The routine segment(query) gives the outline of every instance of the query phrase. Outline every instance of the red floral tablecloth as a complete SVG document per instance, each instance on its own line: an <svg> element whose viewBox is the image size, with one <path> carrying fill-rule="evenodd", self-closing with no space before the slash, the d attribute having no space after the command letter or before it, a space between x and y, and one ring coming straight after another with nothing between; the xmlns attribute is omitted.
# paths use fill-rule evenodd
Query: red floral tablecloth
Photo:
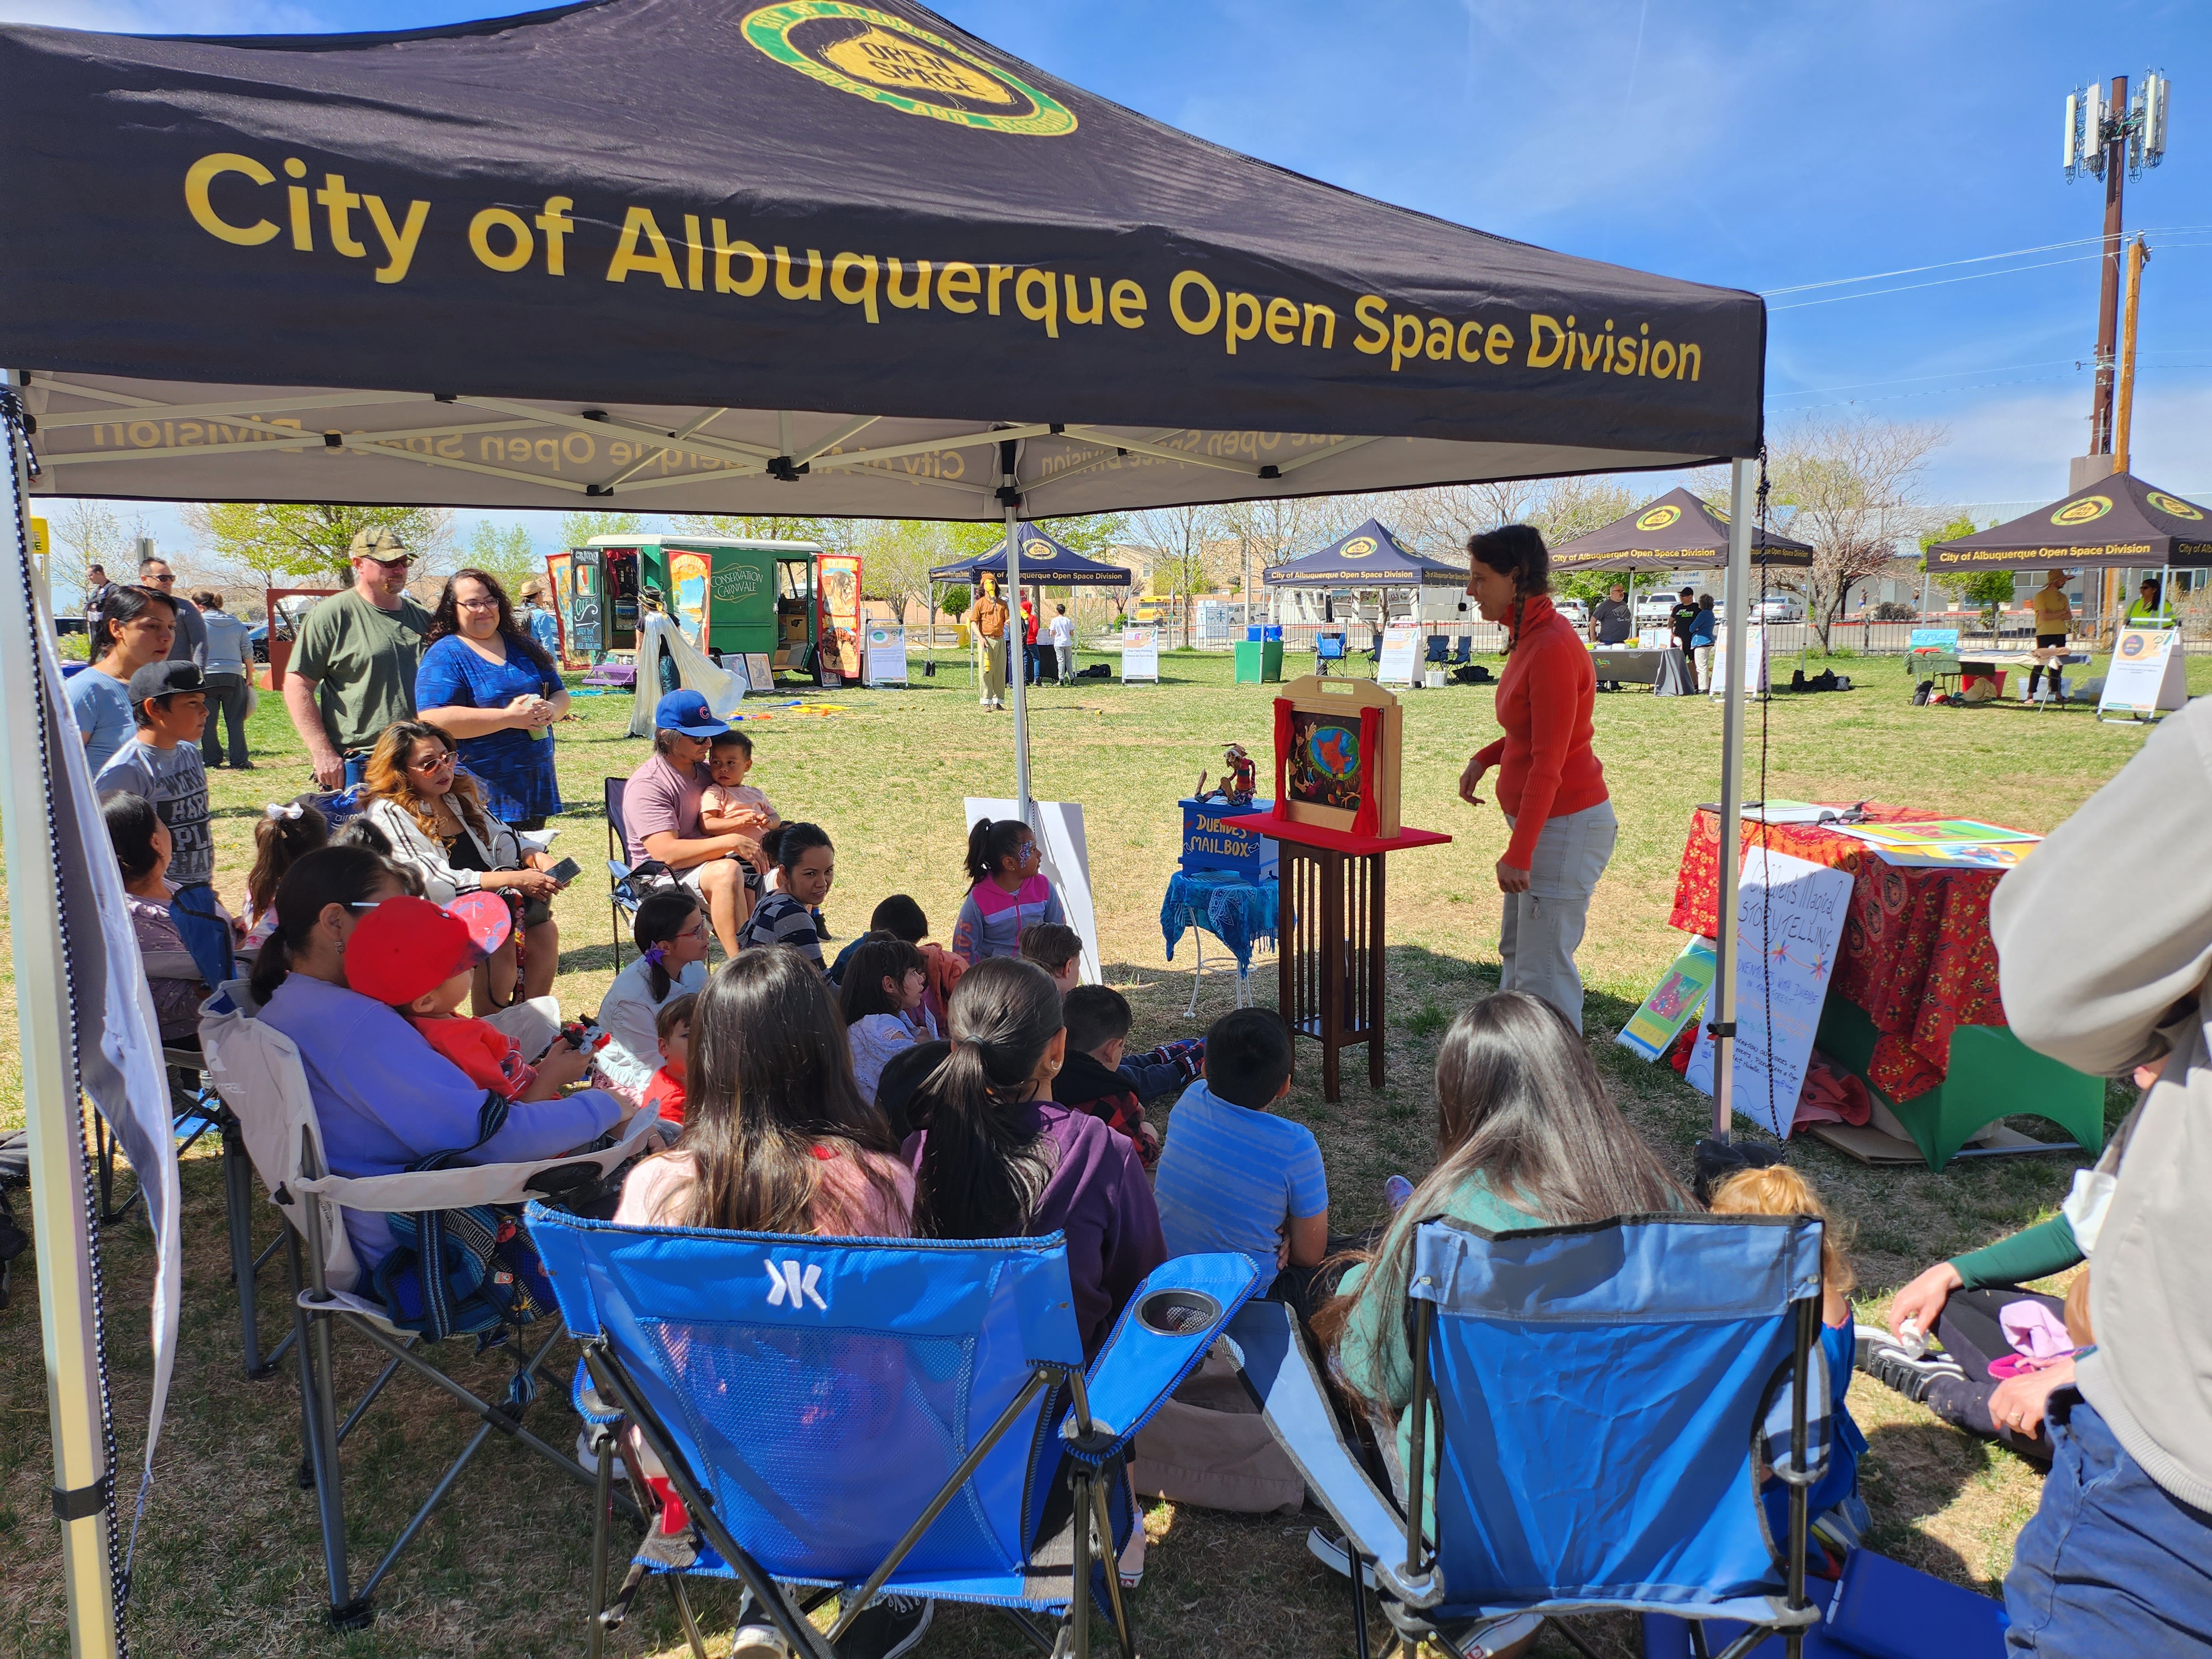
<svg viewBox="0 0 2212 1659"><path fill-rule="evenodd" d="M1763 831L1771 851L1852 872L1855 884L1831 989L1863 1010L1879 1034L1869 1077L1893 1100L1908 1100L1940 1085L1947 1074L1952 1032L1960 1024L2003 1025L1996 951L1990 932L1988 907L2001 872L1901 868L1887 864L1863 843L1830 829L1745 823L1742 843L1749 850ZM1670 923L1681 930L1716 937L1720 842L1717 814L1702 809L1695 813L1680 865ZM1866 816L1875 822L1927 818L1931 815L1869 804Z"/></svg>

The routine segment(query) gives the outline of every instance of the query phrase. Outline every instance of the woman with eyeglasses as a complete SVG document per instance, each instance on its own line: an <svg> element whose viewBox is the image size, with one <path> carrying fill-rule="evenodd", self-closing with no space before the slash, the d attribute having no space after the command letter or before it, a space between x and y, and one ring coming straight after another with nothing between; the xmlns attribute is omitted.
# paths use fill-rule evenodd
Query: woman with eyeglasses
<svg viewBox="0 0 2212 1659"><path fill-rule="evenodd" d="M458 741L461 763L477 780L492 816L517 829L541 830L547 817L562 810L554 761L551 723L566 714L569 697L548 653L516 620L504 590L490 574L471 567L449 577L433 616L428 647L416 672L414 691L418 719L440 726Z"/></svg>
<svg viewBox="0 0 2212 1659"><path fill-rule="evenodd" d="M558 933L550 908L550 897L563 886L545 872L551 856L524 850L513 830L487 811L475 779L457 766L457 744L443 729L420 720L396 722L379 738L369 758L361 793L364 816L391 843L394 860L416 872L430 901L444 905L464 891L500 891L518 910L522 997L550 995L558 963ZM479 1017L514 1000L516 946L511 942L477 969L471 1009Z"/></svg>

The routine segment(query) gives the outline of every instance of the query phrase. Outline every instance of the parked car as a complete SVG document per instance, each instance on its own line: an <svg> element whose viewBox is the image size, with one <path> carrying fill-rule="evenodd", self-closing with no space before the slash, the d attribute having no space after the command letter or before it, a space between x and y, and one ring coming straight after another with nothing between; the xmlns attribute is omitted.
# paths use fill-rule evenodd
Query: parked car
<svg viewBox="0 0 2212 1659"><path fill-rule="evenodd" d="M307 612L319 602L321 596L314 594L290 594L277 601L276 612L271 619L276 626L276 638L288 641L295 638L296 627ZM266 621L249 629L249 644L254 661L265 664L269 661L270 622Z"/></svg>
<svg viewBox="0 0 2212 1659"><path fill-rule="evenodd" d="M1556 597L1553 601L1555 610L1578 629L1585 628L1589 621L1589 613L1586 604L1582 599L1568 597Z"/></svg>
<svg viewBox="0 0 2212 1659"><path fill-rule="evenodd" d="M1774 593L1756 605L1754 614L1758 619L1767 622L1795 623L1803 620L1804 613L1802 604L1796 595Z"/></svg>

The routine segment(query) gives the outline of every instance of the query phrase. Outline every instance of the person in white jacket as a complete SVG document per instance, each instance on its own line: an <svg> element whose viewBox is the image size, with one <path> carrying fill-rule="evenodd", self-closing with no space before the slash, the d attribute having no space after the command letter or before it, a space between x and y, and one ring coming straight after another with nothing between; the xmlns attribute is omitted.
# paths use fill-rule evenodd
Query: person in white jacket
<svg viewBox="0 0 2212 1659"><path fill-rule="evenodd" d="M1990 910L2008 1024L2027 1046L2088 1074L2120 1078L2148 1066L2156 1074L2100 1164L2098 1175L2078 1180L2066 1213L2088 1262L2091 1344L2077 1354L2075 1384L2051 1393L2043 1424L2054 1459L2038 1511L2020 1534L2005 1586L2008 1653L2050 1656L2212 1655L2212 1013L2204 999L2212 962L2212 862L2201 856L2212 811L2212 700L2198 699L2166 720L2131 762L1999 884Z"/></svg>
<svg viewBox="0 0 2212 1659"><path fill-rule="evenodd" d="M600 1004L597 1024L610 1040L594 1055L594 1077L601 1085L632 1107L640 1106L653 1074L662 1064L655 1020L660 1007L678 996L703 990L708 979L705 965L711 936L707 913L691 890L677 884L648 892L634 917L633 937L641 955L617 975Z"/></svg>

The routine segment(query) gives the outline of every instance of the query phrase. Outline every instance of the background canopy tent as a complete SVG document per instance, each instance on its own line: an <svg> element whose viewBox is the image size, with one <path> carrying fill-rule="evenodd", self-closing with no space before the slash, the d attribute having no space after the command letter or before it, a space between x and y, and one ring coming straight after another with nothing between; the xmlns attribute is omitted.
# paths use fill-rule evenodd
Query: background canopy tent
<svg viewBox="0 0 2212 1659"><path fill-rule="evenodd" d="M1553 571L1625 571L1725 568L1729 561L1729 520L1686 489L1678 487L1615 521L1550 550ZM1771 568L1810 568L1813 550L1806 543L1753 527L1750 560Z"/></svg>
<svg viewBox="0 0 2212 1659"><path fill-rule="evenodd" d="M1377 587L1441 586L1464 591L1468 574L1468 568L1430 559L1409 550L1389 529L1371 518L1319 551L1267 569L1264 580L1267 586L1278 587L1340 586Z"/></svg>
<svg viewBox="0 0 2212 1659"><path fill-rule="evenodd" d="M1086 559L1031 525L1017 526L1018 559L1023 583L1029 586L1127 587L1133 579L1127 568ZM994 575L1004 587L1007 578L1006 546L1002 541L997 547L968 560L931 568L930 580L974 583L985 574Z"/></svg>
<svg viewBox="0 0 2212 1659"><path fill-rule="evenodd" d="M2057 503L1969 537L1937 544L1929 551L1931 566L1942 570L2033 569L2041 567L2078 568L2212 568L2212 511L2149 485L2130 473L2118 473L2106 477Z"/></svg>
<svg viewBox="0 0 2212 1659"><path fill-rule="evenodd" d="M385 36L179 39L2 27L0 353L38 426L38 495L203 501L276 501L980 520L1706 464L1759 452L1765 314L1759 297L1549 252L1352 194L1191 137L1036 70L903 0L605 0L504 20ZM40 761L52 642L33 604L27 569L0 582L0 753L19 984L60 984L71 958L51 899L58 878L54 804ZM25 1098L33 1132L43 1318L90 1277L80 1166L70 1169L79 1079L64 1020L23 1021ZM109 1652L105 1508L88 1504L64 1531L74 1636L80 1652ZM47 1350L57 1401L97 1397L97 1354L57 1336ZM74 1492L98 1425L57 1410L58 1476ZM1013 682L1017 798L1029 804L1024 692ZM1723 793L1732 805L1741 704L1734 697ZM1735 836L1723 829L1723 904L1733 905ZM1723 961L1717 1018L1731 1019L1733 976ZM1749 511L1749 466L1737 459L1737 517Z"/></svg>

